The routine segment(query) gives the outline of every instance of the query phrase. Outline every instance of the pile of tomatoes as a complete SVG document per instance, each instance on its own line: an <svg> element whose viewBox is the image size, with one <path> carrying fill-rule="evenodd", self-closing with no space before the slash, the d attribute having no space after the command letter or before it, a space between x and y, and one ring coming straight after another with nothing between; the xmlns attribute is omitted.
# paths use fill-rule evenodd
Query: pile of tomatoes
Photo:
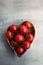
<svg viewBox="0 0 43 65"><path fill-rule="evenodd" d="M19 55L21 55L28 49L29 49L34 38L35 32L34 27L32 23L27 21L24 21L21 25L17 26L18 25L13 24L9 26L6 32L6 37L10 43L10 45L14 48L15 52Z"/></svg>

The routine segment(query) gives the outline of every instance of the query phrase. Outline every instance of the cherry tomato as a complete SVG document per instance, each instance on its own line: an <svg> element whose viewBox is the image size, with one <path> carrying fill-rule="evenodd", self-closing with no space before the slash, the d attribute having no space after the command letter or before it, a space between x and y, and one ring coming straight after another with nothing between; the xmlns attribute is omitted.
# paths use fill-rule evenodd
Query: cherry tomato
<svg viewBox="0 0 43 65"><path fill-rule="evenodd" d="M24 48L20 47L17 48L17 53L19 54L23 54L24 50Z"/></svg>
<svg viewBox="0 0 43 65"><path fill-rule="evenodd" d="M11 31L7 31L6 33L6 37L9 39L12 39L12 32Z"/></svg>
<svg viewBox="0 0 43 65"><path fill-rule="evenodd" d="M15 47L16 46L18 45L16 41L11 41L11 43L10 44Z"/></svg>
<svg viewBox="0 0 43 65"><path fill-rule="evenodd" d="M32 26L31 22L25 21L25 25L29 28Z"/></svg>
<svg viewBox="0 0 43 65"><path fill-rule="evenodd" d="M30 47L30 42L26 40L24 41L25 47L25 49L29 49Z"/></svg>
<svg viewBox="0 0 43 65"><path fill-rule="evenodd" d="M24 40L24 36L22 34L18 34L15 36L15 40L18 42L22 42Z"/></svg>
<svg viewBox="0 0 43 65"><path fill-rule="evenodd" d="M17 26L13 24L10 26L10 29L12 32L16 32L17 30Z"/></svg>
<svg viewBox="0 0 43 65"><path fill-rule="evenodd" d="M19 29L21 33L25 34L28 33L28 29L25 25L21 25Z"/></svg>
<svg viewBox="0 0 43 65"><path fill-rule="evenodd" d="M34 38L34 37L31 33L26 36L28 37L30 42L32 42Z"/></svg>

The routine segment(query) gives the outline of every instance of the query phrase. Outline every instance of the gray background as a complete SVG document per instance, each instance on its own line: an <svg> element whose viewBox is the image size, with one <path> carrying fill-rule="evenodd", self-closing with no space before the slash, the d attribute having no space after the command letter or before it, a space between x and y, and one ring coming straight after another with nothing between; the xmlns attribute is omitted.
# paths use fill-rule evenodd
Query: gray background
<svg viewBox="0 0 43 65"><path fill-rule="evenodd" d="M43 65L43 0L0 0L0 65ZM14 54L13 53L6 40L5 36L5 32L8 26L13 23L18 24L19 24L23 21L25 20L28 20L32 22L34 25L36 31L35 38L30 49L20 58L18 57Z"/></svg>

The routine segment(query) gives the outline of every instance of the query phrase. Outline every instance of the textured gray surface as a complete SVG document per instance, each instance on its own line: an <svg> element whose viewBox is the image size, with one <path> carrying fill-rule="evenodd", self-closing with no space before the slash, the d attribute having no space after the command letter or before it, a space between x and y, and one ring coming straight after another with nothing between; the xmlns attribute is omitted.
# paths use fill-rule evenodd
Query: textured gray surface
<svg viewBox="0 0 43 65"><path fill-rule="evenodd" d="M0 0L0 65L43 65L43 0ZM35 39L34 40L30 49L31 50L29 50L20 58L13 54L11 49L7 43L5 36L5 32L8 26L13 23L18 24L19 24L24 20L28 20L32 21L33 25L34 24L36 31Z"/></svg>

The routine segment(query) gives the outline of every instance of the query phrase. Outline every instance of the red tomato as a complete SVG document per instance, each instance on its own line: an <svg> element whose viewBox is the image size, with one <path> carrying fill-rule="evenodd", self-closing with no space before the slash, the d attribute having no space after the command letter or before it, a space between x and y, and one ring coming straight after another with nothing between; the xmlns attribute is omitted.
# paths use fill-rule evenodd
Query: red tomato
<svg viewBox="0 0 43 65"><path fill-rule="evenodd" d="M25 34L28 33L28 29L25 25L21 25L19 29L21 33Z"/></svg>
<svg viewBox="0 0 43 65"><path fill-rule="evenodd" d="M24 40L24 36L21 34L17 34L15 37L16 42L22 42Z"/></svg>
<svg viewBox="0 0 43 65"><path fill-rule="evenodd" d="M34 38L34 37L31 33L26 36L28 37L30 42L32 42Z"/></svg>
<svg viewBox="0 0 43 65"><path fill-rule="evenodd" d="M17 26L13 24L10 26L10 29L12 32L16 32L17 30Z"/></svg>
<svg viewBox="0 0 43 65"><path fill-rule="evenodd" d="M23 54L24 50L24 48L20 47L17 48L17 53L19 54Z"/></svg>
<svg viewBox="0 0 43 65"><path fill-rule="evenodd" d="M16 41L11 41L10 45L11 44L13 46L17 46L18 45Z"/></svg>
<svg viewBox="0 0 43 65"><path fill-rule="evenodd" d="M25 46L26 44L25 49L29 49L30 47L30 42L25 40L24 42Z"/></svg>
<svg viewBox="0 0 43 65"><path fill-rule="evenodd" d="M12 32L11 31L7 31L6 33L6 37L9 39L12 39Z"/></svg>
<svg viewBox="0 0 43 65"><path fill-rule="evenodd" d="M25 21L25 25L29 28L32 26L31 22Z"/></svg>

